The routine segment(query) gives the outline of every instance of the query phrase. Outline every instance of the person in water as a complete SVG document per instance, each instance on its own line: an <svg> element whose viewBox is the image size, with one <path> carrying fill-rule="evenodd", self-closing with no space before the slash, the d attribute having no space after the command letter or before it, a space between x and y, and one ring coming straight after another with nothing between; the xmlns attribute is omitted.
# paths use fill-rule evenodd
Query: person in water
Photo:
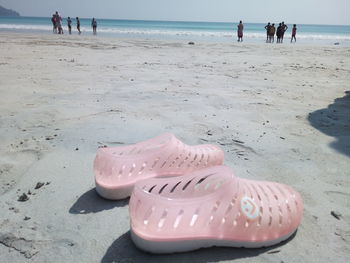
<svg viewBox="0 0 350 263"><path fill-rule="evenodd" d="M296 33L297 29L296 24L294 24L292 29L292 33L291 42L292 44L293 38L296 43Z"/></svg>
<svg viewBox="0 0 350 263"><path fill-rule="evenodd" d="M80 21L78 17L76 17L77 29L79 33L80 34L81 34L80 27Z"/></svg>
<svg viewBox="0 0 350 263"><path fill-rule="evenodd" d="M69 34L71 34L72 25L71 27L72 24L72 21L70 17L68 17L67 20L67 22Z"/></svg>
<svg viewBox="0 0 350 263"><path fill-rule="evenodd" d="M91 25L93 29L93 34L96 35L97 33L97 22L95 18L93 18L91 24Z"/></svg>
<svg viewBox="0 0 350 263"><path fill-rule="evenodd" d="M241 20L237 26L237 30L238 42L242 42L243 40L243 31L244 27L242 22Z"/></svg>
<svg viewBox="0 0 350 263"><path fill-rule="evenodd" d="M269 21L268 24L264 27L266 31L267 39L266 37L266 42L268 42L269 38L269 33L271 25Z"/></svg>

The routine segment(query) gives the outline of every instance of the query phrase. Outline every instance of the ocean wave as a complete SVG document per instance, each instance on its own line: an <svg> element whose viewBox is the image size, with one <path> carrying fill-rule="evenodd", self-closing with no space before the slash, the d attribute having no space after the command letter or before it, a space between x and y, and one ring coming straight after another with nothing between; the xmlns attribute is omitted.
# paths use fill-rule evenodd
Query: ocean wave
<svg viewBox="0 0 350 263"><path fill-rule="evenodd" d="M0 29L9 29L26 30L43 30L45 31L52 30L52 26L40 25L33 25L15 24L0 24Z"/></svg>
<svg viewBox="0 0 350 263"><path fill-rule="evenodd" d="M98 32L107 34L116 35L120 34L125 35L145 35L143 36L152 35L156 35L188 37L206 37L225 38L236 37L236 31L218 31L190 30L185 31L185 30L158 29L132 28L104 27L98 27ZM297 36L298 39L314 40L323 40L350 41L350 35L331 34L309 33L298 33ZM52 31L52 25L16 24L0 24L0 29L27 31ZM262 39L266 38L266 32L254 32L244 31L244 38L258 39ZM86 26L82 26L81 29L82 32L92 32L91 28ZM290 32L285 33L285 38L290 37ZM63 26L64 30L67 30L67 26ZM75 30L75 27L72 28Z"/></svg>

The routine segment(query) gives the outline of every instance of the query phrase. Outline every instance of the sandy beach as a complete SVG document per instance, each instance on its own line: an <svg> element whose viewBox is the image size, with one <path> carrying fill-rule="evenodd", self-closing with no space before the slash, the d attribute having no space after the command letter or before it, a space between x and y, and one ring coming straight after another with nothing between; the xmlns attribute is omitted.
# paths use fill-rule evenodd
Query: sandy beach
<svg viewBox="0 0 350 263"><path fill-rule="evenodd" d="M0 262L250 262L350 262L350 48L341 46L319 46L286 44L213 43L199 42L189 46L188 41L175 40L171 41L26 34L0 32L0 257ZM270 180L288 184L301 193L305 208L303 221L296 234L286 242L273 247L257 249L211 248L180 254L156 256L139 251L131 242L129 228L128 201L107 201L96 195L92 166L97 148L104 145L110 146L127 145L159 135L164 132L171 132L187 144L213 143L222 147L225 152L225 163L232 168L238 177L261 180Z"/></svg>

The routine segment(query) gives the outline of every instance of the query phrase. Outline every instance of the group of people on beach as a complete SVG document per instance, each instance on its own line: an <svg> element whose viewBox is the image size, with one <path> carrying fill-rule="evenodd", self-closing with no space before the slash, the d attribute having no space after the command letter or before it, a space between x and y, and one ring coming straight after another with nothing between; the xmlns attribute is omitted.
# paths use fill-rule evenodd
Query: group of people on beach
<svg viewBox="0 0 350 263"><path fill-rule="evenodd" d="M276 42L279 43L283 43L284 35L288 28L288 26L283 22L279 23L279 25L276 30L274 22L272 25L269 21L268 24L264 27L266 30L267 37L266 42L269 43L273 43L275 34L276 34L277 40ZM294 24L292 29L292 33L291 42L292 42L294 38L295 43L296 41L296 33L297 27L296 29L296 24Z"/></svg>
<svg viewBox="0 0 350 263"><path fill-rule="evenodd" d="M268 24L264 27L266 31L267 37L266 39L266 43L274 43L274 39L276 34L277 39L276 43L283 43L284 35L288 28L288 26L283 22L279 23L279 25L276 30L275 24L273 23L268 22ZM243 40L243 32L244 26L242 22L241 20L237 26L237 32L238 42L242 42ZM296 24L294 24L292 29L291 42L292 43L293 39L296 43L296 33L297 29Z"/></svg>
<svg viewBox="0 0 350 263"><path fill-rule="evenodd" d="M63 28L62 25L62 18L56 10L55 14L53 14L51 19L53 26L53 33L56 34L64 34ZM97 22L95 18L93 18L91 24L91 25L93 29L93 34L96 35L97 33ZM68 29L69 34L72 34L72 20L69 16L67 19L67 23ZM76 25L79 35L81 34L80 25L80 21L79 17L76 17Z"/></svg>
<svg viewBox="0 0 350 263"><path fill-rule="evenodd" d="M51 21L53 25L53 33L58 34L63 34L62 22L62 18L58 13L56 10L55 14L52 15Z"/></svg>
<svg viewBox="0 0 350 263"><path fill-rule="evenodd" d="M72 32L72 21L70 17L68 17L67 20L68 30L70 35ZM80 21L79 17L76 17L76 22L77 30L80 36L81 33L80 26Z"/></svg>

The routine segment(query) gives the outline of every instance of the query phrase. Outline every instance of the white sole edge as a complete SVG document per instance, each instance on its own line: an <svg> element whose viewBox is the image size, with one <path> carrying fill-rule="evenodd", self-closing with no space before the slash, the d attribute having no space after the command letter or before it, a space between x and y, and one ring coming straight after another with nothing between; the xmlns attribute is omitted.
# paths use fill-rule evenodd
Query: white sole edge
<svg viewBox="0 0 350 263"><path fill-rule="evenodd" d="M112 189L106 189L105 187L101 186L95 181L96 189L97 193L102 197L106 199L113 200L121 200L130 197L134 188L135 184L141 181L153 178L163 178L179 176L184 175L182 174L173 174L169 175L169 173L165 173L167 174L161 174L153 177L142 179L132 184L118 188Z"/></svg>
<svg viewBox="0 0 350 263"><path fill-rule="evenodd" d="M102 197L106 199L113 200L120 200L128 198L131 194L134 187L134 185L129 186L118 189L107 189L103 187L102 187L96 183L96 188L95 188L98 194Z"/></svg>
<svg viewBox="0 0 350 263"><path fill-rule="evenodd" d="M258 248L272 246L280 243L286 240L293 235L296 231L296 229L290 233L277 239L261 242L243 242L223 240L193 240L169 241L162 241L158 242L146 240L140 237L131 229L131 238L136 246L140 249L144 251L156 254L165 254L182 252L186 252L196 250L203 248L216 247L224 247L247 248Z"/></svg>

